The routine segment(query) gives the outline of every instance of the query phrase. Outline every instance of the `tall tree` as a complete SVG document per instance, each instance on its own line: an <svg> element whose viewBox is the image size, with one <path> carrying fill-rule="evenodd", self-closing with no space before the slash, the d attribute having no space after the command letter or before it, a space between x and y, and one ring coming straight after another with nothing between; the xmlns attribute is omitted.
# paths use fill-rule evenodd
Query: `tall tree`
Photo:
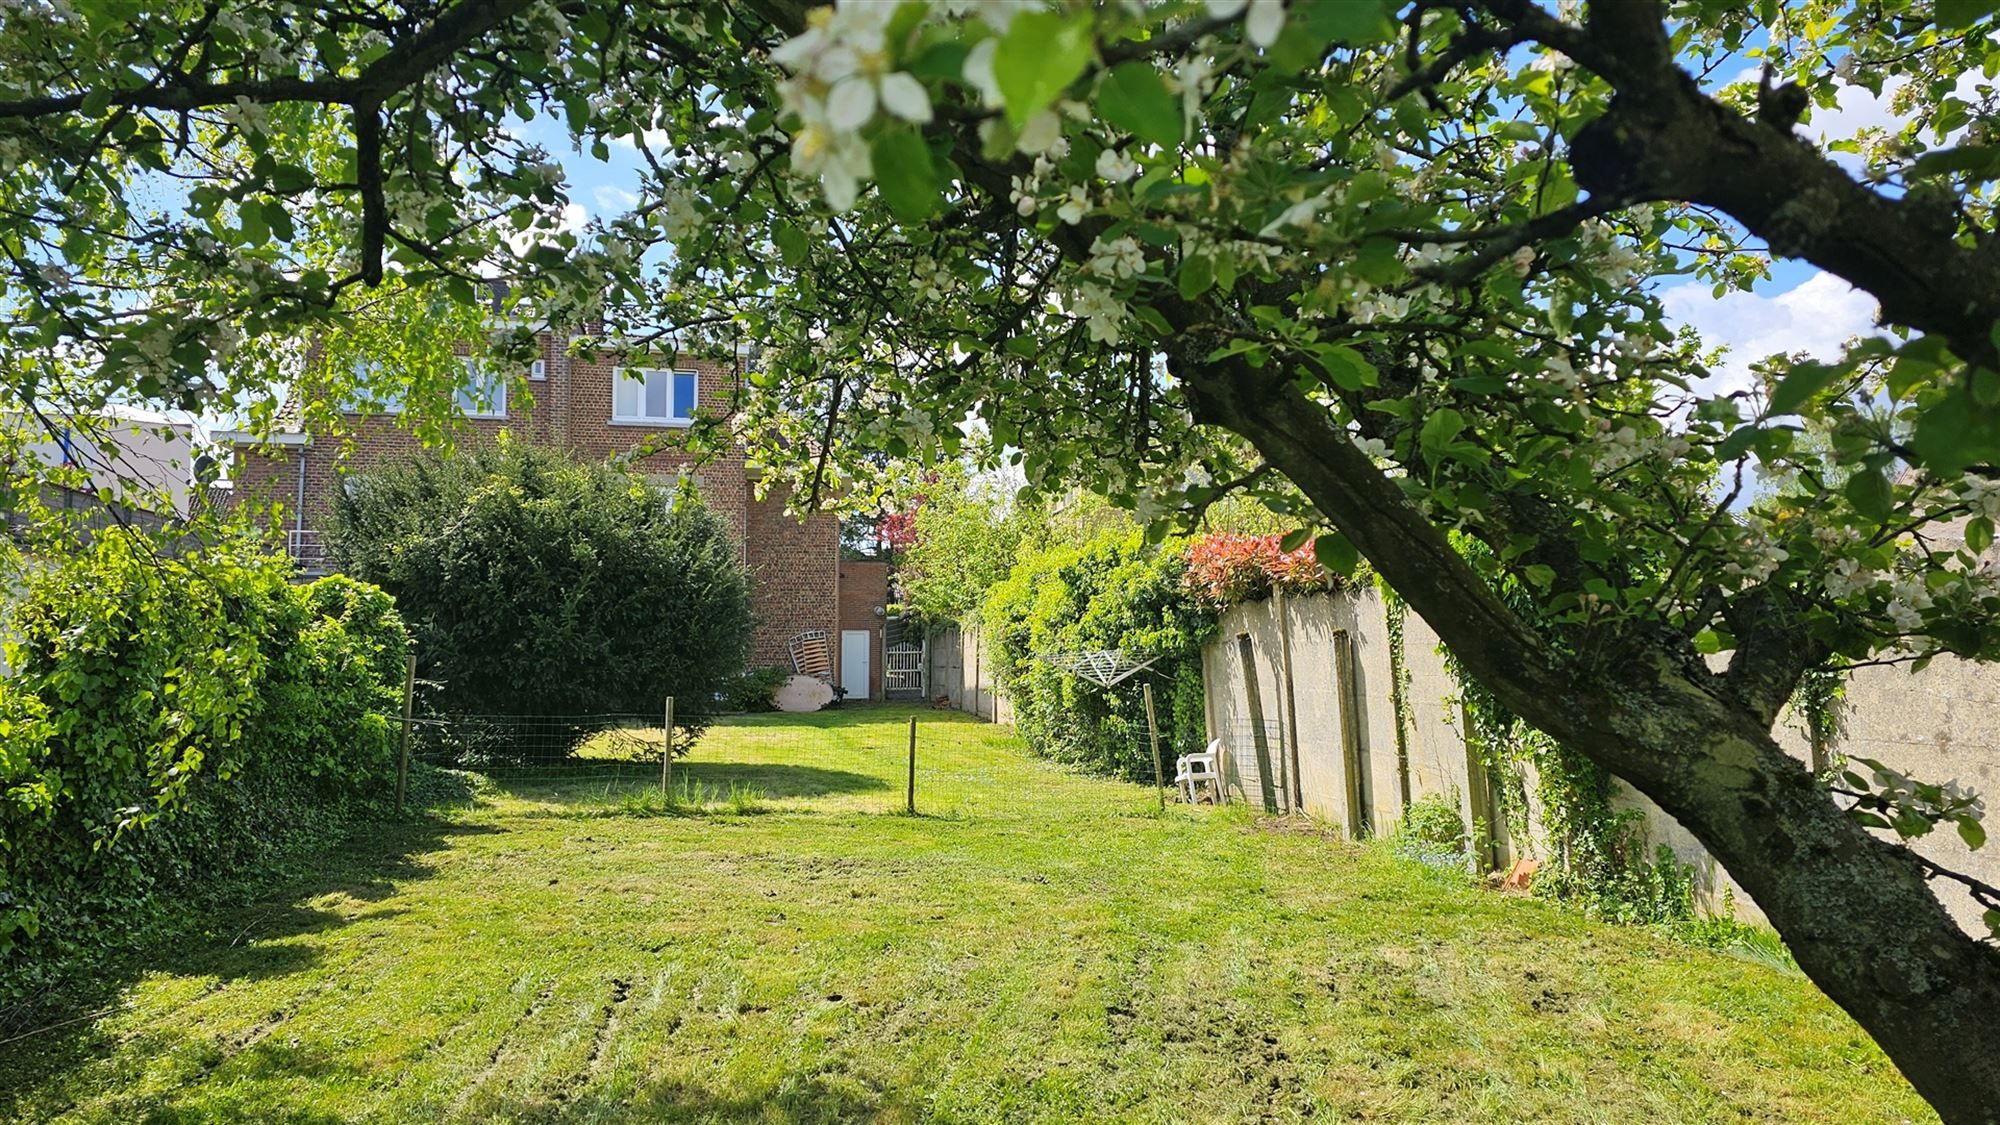
<svg viewBox="0 0 2000 1125"><path fill-rule="evenodd" d="M1989 1121L2000 1105L2000 954L1956 927L1930 886L1940 879L2000 910L2000 892L1924 860L1869 825L1983 835L1975 796L1885 775L1836 795L1777 747L1770 726L1804 672L1828 664L2000 657L2000 586L1983 556L2000 513L2000 262L1993 225L1995 4L1609 0L1556 10L1523 0L879 2L808 11L798 0L648 0L615 8L582 0L327 0L311 7L47 0L0 15L0 226L17 398L47 392L30 361L66 365L76 385L202 399L268 385L304 358L279 343L368 318L378 285L479 305L492 275L541 317L609 317L630 336L696 343L720 325L764 348L740 415L772 474L819 495L878 458L956 450L970 414L1038 487L1085 483L1162 522L1240 490L1289 506L1336 569L1364 554L1506 706L1645 792L1692 830L1759 901L1810 976L1869 1030L1947 1119ZM1762 388L1711 391L1697 343L1672 331L1648 282L1689 273L1724 289L1753 282L1771 255L1807 260L1875 297L1893 337L1854 344L1837 363L1780 363ZM638 205L580 235L562 229L562 172L520 130L549 114L589 153L633 143L646 169ZM1892 97L1908 123L1849 147L1859 178L1793 129L1852 84ZM1493 593L1503 578L1537 594L1532 622ZM1759 475L1788 485L1747 510L1737 499ZM1453 528L1487 544L1476 565L1451 547Z"/></svg>

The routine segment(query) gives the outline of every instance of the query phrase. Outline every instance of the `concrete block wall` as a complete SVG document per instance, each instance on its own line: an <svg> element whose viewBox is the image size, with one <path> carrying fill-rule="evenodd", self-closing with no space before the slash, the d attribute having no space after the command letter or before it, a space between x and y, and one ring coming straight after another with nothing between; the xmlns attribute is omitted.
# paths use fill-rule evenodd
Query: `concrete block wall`
<svg viewBox="0 0 2000 1125"><path fill-rule="evenodd" d="M992 670L992 652L976 626L952 624L943 627L928 639L927 676L933 698L942 698L951 707L1003 725L1012 725L1014 720L1013 706L1005 694L997 688Z"/></svg>
<svg viewBox="0 0 2000 1125"><path fill-rule="evenodd" d="M1406 618L1406 662L1411 674L1411 723L1406 730L1407 762L1398 755L1387 610L1372 588L1349 593L1272 599L1235 606L1221 616L1217 636L1203 647L1203 666L1210 737L1223 741L1221 767L1229 797L1276 811L1302 811L1359 834L1381 833L1393 827L1409 801L1432 793L1457 800L1468 823L1482 815L1472 776L1435 634L1413 613Z"/></svg>

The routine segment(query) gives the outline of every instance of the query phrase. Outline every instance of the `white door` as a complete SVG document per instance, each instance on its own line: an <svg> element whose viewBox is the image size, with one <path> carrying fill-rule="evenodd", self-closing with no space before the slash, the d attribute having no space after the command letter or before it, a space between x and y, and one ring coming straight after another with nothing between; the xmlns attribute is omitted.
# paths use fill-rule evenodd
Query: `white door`
<svg viewBox="0 0 2000 1125"><path fill-rule="evenodd" d="M871 634L866 630L843 630L841 634L840 657L840 684L849 699L869 699Z"/></svg>

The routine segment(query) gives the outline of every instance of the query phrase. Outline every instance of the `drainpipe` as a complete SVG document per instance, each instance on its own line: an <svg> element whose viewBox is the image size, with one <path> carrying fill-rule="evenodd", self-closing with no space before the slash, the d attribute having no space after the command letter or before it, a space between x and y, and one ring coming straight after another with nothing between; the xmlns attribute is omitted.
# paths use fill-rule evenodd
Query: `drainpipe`
<svg viewBox="0 0 2000 1125"><path fill-rule="evenodd" d="M303 532L305 528L304 523L304 508L306 492L307 468L307 460L309 456L309 447L300 446L296 490L295 520L294 525L296 530Z"/></svg>

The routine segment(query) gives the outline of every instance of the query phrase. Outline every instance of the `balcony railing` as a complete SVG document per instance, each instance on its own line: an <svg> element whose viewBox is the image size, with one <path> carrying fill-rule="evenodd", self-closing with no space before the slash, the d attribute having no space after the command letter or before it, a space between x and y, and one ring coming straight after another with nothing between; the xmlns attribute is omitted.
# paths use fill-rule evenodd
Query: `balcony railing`
<svg viewBox="0 0 2000 1125"><path fill-rule="evenodd" d="M326 550L320 531L305 529L292 529L287 531L287 554L299 570L305 574L322 575L329 573L330 567Z"/></svg>

